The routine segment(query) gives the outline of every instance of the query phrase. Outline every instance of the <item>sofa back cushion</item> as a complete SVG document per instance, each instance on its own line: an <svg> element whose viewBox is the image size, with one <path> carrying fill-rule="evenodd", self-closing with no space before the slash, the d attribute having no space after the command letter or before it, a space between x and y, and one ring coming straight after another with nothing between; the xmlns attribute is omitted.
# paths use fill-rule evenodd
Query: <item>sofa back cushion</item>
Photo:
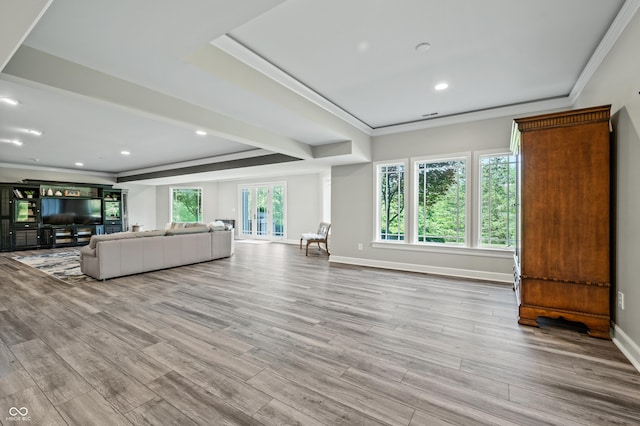
<svg viewBox="0 0 640 426"><path fill-rule="evenodd" d="M165 228L166 230L171 229L191 228L194 227L206 226L206 224L198 222L170 222L166 224Z"/></svg>
<svg viewBox="0 0 640 426"><path fill-rule="evenodd" d="M135 238L134 233L126 232L119 232L119 233L96 235L91 236L89 247L92 248L96 248L97 243L101 241L108 241L122 239Z"/></svg>
<svg viewBox="0 0 640 426"><path fill-rule="evenodd" d="M133 234L137 237L149 237L160 236L164 236L166 231L164 230L150 230L148 231L143 231L135 232L131 233Z"/></svg>
<svg viewBox="0 0 640 426"><path fill-rule="evenodd" d="M181 228L169 229L165 230L165 235L169 236L173 235L177 235L197 233L202 233L209 232L209 228L205 225L196 226Z"/></svg>

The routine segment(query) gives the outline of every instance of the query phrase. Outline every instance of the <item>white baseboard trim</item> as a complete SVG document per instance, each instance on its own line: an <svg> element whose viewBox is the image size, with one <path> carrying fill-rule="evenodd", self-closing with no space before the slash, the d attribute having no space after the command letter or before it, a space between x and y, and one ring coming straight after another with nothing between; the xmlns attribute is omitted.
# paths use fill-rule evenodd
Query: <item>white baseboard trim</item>
<svg viewBox="0 0 640 426"><path fill-rule="evenodd" d="M630 338L627 334L623 332L621 328L614 324L613 331L613 336L612 340L613 342L627 358L640 373L640 346Z"/></svg>
<svg viewBox="0 0 640 426"><path fill-rule="evenodd" d="M483 271L441 267L384 261L368 259L337 256L331 255L329 261L332 263L338 263L378 268L431 274L490 281L505 283L513 283L513 275L505 273L498 273Z"/></svg>

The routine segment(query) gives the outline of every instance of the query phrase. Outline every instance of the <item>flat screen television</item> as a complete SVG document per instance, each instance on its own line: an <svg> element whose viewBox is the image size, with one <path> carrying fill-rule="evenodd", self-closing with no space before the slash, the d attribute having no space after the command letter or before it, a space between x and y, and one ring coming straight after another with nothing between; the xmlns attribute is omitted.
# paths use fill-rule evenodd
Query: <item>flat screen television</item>
<svg viewBox="0 0 640 426"><path fill-rule="evenodd" d="M63 199L47 198L41 199L41 215L43 224L54 225L69 225L74 224L83 225L102 224L102 199L71 199L67 198Z"/></svg>

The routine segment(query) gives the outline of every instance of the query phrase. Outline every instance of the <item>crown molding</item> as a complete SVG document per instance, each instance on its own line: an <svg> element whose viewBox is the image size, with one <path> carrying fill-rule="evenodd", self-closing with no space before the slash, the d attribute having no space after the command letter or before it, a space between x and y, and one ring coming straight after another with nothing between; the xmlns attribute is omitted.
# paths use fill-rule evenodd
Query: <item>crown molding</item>
<svg viewBox="0 0 640 426"><path fill-rule="evenodd" d="M32 170L62 173L83 175L87 175L112 179L116 179L117 175L112 173L108 173L89 170L80 170L76 169L60 168L44 166L32 165L13 163L0 163L0 168L6 168L19 169Z"/></svg>
<svg viewBox="0 0 640 426"><path fill-rule="evenodd" d="M519 115L558 110L570 108L573 104L568 97L564 97L545 100L543 100L499 107L435 118L377 128L372 131L372 136L380 136L404 132L413 131L449 125L509 116L513 117Z"/></svg>
<svg viewBox="0 0 640 426"><path fill-rule="evenodd" d="M626 0L612 23L577 80L568 97L573 105L589 81L593 76L628 24L634 16L640 6L640 0Z"/></svg>
<svg viewBox="0 0 640 426"><path fill-rule="evenodd" d="M307 100L315 104L368 135L371 134L372 128L348 112L281 69L236 40L226 34L210 42L211 44L256 70Z"/></svg>

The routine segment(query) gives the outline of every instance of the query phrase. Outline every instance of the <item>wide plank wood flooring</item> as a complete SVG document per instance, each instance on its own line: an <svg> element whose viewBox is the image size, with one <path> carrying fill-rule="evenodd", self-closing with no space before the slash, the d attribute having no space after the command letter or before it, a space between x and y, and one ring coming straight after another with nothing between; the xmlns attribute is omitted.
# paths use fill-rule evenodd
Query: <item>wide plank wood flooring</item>
<svg viewBox="0 0 640 426"><path fill-rule="evenodd" d="M407 425L472 424L565 425L640 424L640 375L610 341L590 338L579 328L548 321L540 328L518 326L514 295L509 285L329 264L326 255L311 249L308 258L297 246L282 244L236 244L236 255L227 259L99 282L70 285L11 259L30 252L0 254L0 424L45 425ZM11 407L28 409L28 423L9 415Z"/></svg>

